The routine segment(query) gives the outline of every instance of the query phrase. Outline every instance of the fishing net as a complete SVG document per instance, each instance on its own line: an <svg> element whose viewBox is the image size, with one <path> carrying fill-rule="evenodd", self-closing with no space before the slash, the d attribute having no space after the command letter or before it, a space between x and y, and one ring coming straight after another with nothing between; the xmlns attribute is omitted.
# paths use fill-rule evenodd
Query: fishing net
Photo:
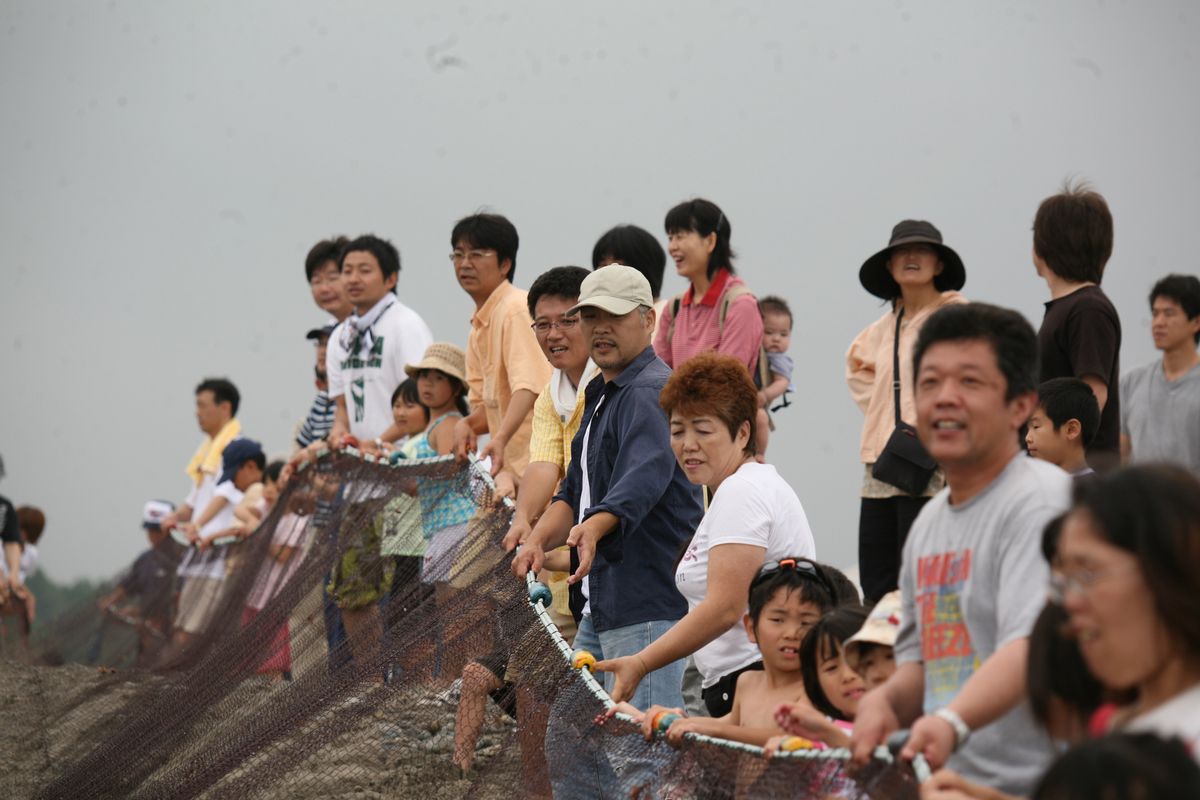
<svg viewBox="0 0 1200 800"><path fill-rule="evenodd" d="M530 585L513 577L500 543L512 512L493 497L490 480L475 464L438 459L390 464L348 453L326 455L297 475L253 535L203 555L212 575L220 563L224 578L179 592L177 612L146 611L131 599L105 610L92 601L61 617L24 665L8 661L0 669L7 704L0 704L0 783L5 797L80 798L422 797L695 798L914 798L919 794L911 766L893 764L883 751L867 768L853 769L841 751L798 751L766 762L756 748L690 735L678 749L658 737L650 742L622 715L597 725L609 701L589 672L572 668L569 649L544 602L530 602ZM195 634L183 642L170 622L184 617ZM337 607L346 634L330 643L328 632L338 621Z"/></svg>

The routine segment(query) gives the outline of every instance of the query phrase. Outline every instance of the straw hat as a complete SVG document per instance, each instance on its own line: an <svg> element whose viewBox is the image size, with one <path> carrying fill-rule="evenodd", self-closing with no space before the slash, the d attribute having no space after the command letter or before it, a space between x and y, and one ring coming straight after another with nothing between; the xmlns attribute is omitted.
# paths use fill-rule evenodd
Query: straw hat
<svg viewBox="0 0 1200 800"><path fill-rule="evenodd" d="M465 366L465 354L458 346L449 343L440 342L429 345L421 361L415 365L407 365L404 370L409 377L415 378L420 371L428 369L435 369L466 383Z"/></svg>

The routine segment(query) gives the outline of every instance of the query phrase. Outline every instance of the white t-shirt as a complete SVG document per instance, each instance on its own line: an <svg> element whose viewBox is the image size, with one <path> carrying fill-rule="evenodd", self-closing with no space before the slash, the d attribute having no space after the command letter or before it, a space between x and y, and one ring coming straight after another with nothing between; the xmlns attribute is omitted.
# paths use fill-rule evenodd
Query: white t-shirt
<svg viewBox="0 0 1200 800"><path fill-rule="evenodd" d="M24 543L21 554L19 568L20 581L23 585L36 571L39 558L38 548L35 544ZM0 556L0 578L8 580L7 564L4 558Z"/></svg>
<svg viewBox="0 0 1200 800"><path fill-rule="evenodd" d="M216 484L216 475L205 472L200 483L193 485L184 502L192 509L192 520L200 516L207 507L214 495ZM177 570L177 574L184 577L189 577L195 575L203 575L205 571L197 559L200 555L195 548L189 548L183 555Z"/></svg>
<svg viewBox="0 0 1200 800"><path fill-rule="evenodd" d="M214 546L201 553L196 547L190 548L183 556L178 572L182 577L205 577L219 580L225 578L225 547ZM234 511L244 496L230 480L215 486L212 492L212 497L221 496L227 500L226 504L211 520L198 530L198 534L202 539L233 527L236 522ZM194 510L194 516L199 516L207 508L207 504ZM206 475L206 481L211 479Z"/></svg>
<svg viewBox="0 0 1200 800"><path fill-rule="evenodd" d="M331 398L344 397L350 432L360 440L375 439L393 423L391 397L396 387L407 378L404 366L419 363L433 339L432 332L418 313L397 300L376 321L371 330L374 342L370 353L348 353L342 344L343 320L330 335L327 352L328 392Z"/></svg>
<svg viewBox="0 0 1200 800"><path fill-rule="evenodd" d="M1129 721L1122 729L1126 732L1152 733L1163 738L1178 737L1182 740L1197 761L1200 762L1200 684L1175 697L1171 700Z"/></svg>
<svg viewBox="0 0 1200 800"><path fill-rule="evenodd" d="M688 602L690 612L704 599L707 589L710 548L725 544L747 544L765 548L764 563L791 556L815 558L815 544L809 524L799 499L788 483L779 476L774 466L750 461L721 483L676 570L675 577L678 590ZM694 654L695 664L702 676L702 688L709 688L723 676L762 659L757 646L750 642L740 620L734 626Z"/></svg>

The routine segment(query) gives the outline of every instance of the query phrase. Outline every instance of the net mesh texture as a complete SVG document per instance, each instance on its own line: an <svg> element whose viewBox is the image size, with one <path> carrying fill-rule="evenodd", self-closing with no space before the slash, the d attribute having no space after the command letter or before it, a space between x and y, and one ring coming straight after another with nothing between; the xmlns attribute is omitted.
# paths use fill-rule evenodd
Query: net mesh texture
<svg viewBox="0 0 1200 800"><path fill-rule="evenodd" d="M500 544L512 511L494 498L490 481L477 465L438 459L392 465L343 453L326 455L297 474L257 530L245 540L216 547L204 556L212 577L184 589L157 623L134 598L103 611L94 599L59 617L27 659L0 663L0 795L11 798L426 798L917 798L918 784L911 765L893 764L884 751L861 770L849 766L843 751L800 751L765 761L756 748L689 735L677 749L660 738L648 742L626 717L595 723L611 703L590 674L571 667L570 650L543 604L531 602L528 584L515 578ZM329 646L326 596L341 609L346 636ZM193 635L183 640L167 621L185 617Z"/></svg>

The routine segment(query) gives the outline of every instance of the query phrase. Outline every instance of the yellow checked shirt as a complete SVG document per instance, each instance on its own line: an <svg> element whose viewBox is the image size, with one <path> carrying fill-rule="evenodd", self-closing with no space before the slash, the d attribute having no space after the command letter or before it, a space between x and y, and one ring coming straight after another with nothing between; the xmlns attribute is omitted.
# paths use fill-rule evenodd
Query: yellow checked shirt
<svg viewBox="0 0 1200 800"><path fill-rule="evenodd" d="M560 477L565 474L571 459L571 444L581 425L585 404L585 386L597 373L590 369L582 377L572 415L564 421L557 412L552 398L551 384L547 384L536 400L532 418L532 429L529 454L529 463L544 462L555 464L560 470ZM546 577L553 596L552 611L570 617L570 612L566 581L567 573L548 572ZM552 375L551 381L557 380L557 375Z"/></svg>

